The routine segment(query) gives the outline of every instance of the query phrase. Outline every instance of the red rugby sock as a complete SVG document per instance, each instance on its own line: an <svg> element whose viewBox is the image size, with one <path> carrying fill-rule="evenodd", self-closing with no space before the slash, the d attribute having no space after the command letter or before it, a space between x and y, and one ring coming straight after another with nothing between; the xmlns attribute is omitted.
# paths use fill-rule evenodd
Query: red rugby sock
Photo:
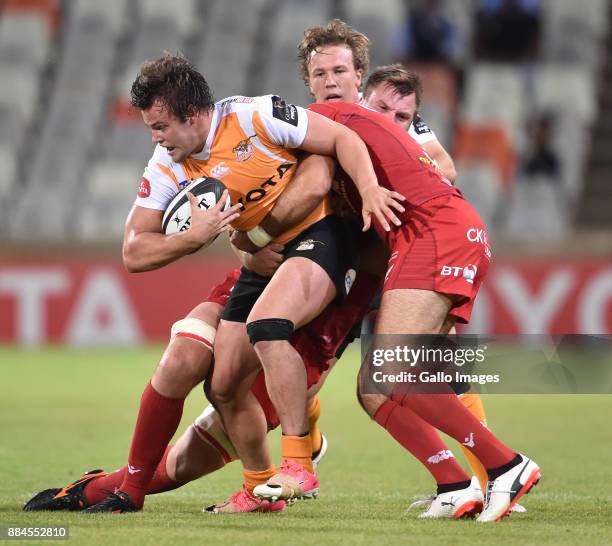
<svg viewBox="0 0 612 546"><path fill-rule="evenodd" d="M128 470L124 475L124 480L118 489L129 495L137 508L141 508L144 502L144 497L149 488L151 480L169 442L176 431L181 419L184 403L184 399L172 399L159 394L149 382L142 395L139 413L128 458Z"/></svg>
<svg viewBox="0 0 612 546"><path fill-rule="evenodd" d="M464 406L455 394L413 394L404 397L401 404L410 408L423 419L436 428L452 437L472 452L482 463L487 469L499 467L505 465L515 457L516 453L503 443L468 410Z"/></svg>
<svg viewBox="0 0 612 546"><path fill-rule="evenodd" d="M402 406L391 400L387 400L377 411L374 417L377 423L387 430L392 437L421 462L432 475L438 484L446 484L467 481L469 477L446 446L434 428L422 419L408 407Z"/></svg>
<svg viewBox="0 0 612 546"><path fill-rule="evenodd" d="M127 465L101 478L94 479L85 486L84 492L86 500L88 506L98 503L116 490L119 489L124 480L127 469ZM154 473L146 493L147 495L159 493L175 489L183 485L173 480L168 476L166 468L166 460L173 445L168 445L162 458Z"/></svg>

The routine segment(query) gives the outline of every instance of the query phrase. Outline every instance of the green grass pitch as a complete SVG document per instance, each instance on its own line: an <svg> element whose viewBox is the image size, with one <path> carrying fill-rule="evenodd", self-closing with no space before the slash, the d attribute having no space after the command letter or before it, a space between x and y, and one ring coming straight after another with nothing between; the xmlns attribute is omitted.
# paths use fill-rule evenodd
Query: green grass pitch
<svg viewBox="0 0 612 546"><path fill-rule="evenodd" d="M156 544L240 545L263 544L351 544L538 544L609 544L612 540L612 426L612 396L485 396L489 425L509 444L535 458L542 467L543 480L524 500L528 514L515 514L500 524L480 525L472 521L419 521L414 512L405 515L405 509L417 495L431 493L434 484L424 470L357 407L354 397L358 352L354 347L349 350L322 391L322 429L330 439L330 451L320 467L321 494L318 500L301 502L279 514L257 514L234 516L213 516L200 513L203 506L223 500L240 485L240 467L236 462L219 472L173 492L149 497L142 513L119 516L86 516L76 513L21 513L22 503L40 489L64 486L83 472L99 466L111 471L125 463L140 395L161 353L160 346L135 349L72 349L58 348L26 351L0 347L0 524L27 526L69 525L69 544ZM179 434L201 410L205 402L198 388L187 401ZM271 440L276 449L279 435L273 434Z"/></svg>

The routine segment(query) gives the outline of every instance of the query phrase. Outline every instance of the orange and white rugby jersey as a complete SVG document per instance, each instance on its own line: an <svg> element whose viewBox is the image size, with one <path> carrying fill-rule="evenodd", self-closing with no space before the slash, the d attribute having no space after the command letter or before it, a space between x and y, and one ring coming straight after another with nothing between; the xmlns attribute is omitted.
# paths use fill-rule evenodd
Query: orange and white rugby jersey
<svg viewBox="0 0 612 546"><path fill-rule="evenodd" d="M215 103L209 133L203 150L180 163L174 163L164 148L158 145L144 172L135 204L143 207L164 210L173 197L192 180L205 176L220 179L229 190L232 203L242 202L244 208L240 216L231 226L238 230L246 231L258 225L268 213L294 174L297 164L296 154L292 149L301 145L305 137L308 121L304 108L285 103L279 96L267 95L259 97L234 96ZM309 226L331 213L331 209L327 197L304 221L277 237L274 241L282 244L292 239Z"/></svg>

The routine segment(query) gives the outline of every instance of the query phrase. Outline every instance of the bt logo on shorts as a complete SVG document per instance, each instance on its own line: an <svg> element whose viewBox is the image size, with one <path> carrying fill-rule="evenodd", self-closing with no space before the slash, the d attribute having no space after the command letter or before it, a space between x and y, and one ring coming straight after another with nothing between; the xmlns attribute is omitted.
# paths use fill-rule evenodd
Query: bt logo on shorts
<svg viewBox="0 0 612 546"><path fill-rule="evenodd" d="M485 229L469 228L466 233L468 241L478 243L489 246L487 235Z"/></svg>
<svg viewBox="0 0 612 546"><path fill-rule="evenodd" d="M465 266L450 266L444 265L441 270L440 274L443 276L449 276L458 277L462 276L465 281L471 284L473 284L478 270L477 265L469 264Z"/></svg>

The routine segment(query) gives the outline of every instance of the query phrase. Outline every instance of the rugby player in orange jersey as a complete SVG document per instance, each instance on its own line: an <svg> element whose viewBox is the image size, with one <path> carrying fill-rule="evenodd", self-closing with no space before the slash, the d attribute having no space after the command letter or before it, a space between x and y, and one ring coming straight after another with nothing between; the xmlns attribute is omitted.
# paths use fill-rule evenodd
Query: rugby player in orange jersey
<svg viewBox="0 0 612 546"><path fill-rule="evenodd" d="M294 174L298 160L293 149L336 156L364 193L364 223L369 226L371 213L388 228L388 221L398 221L391 209L403 210L396 200L404 198L378 186L365 144L348 129L270 95L263 97L232 97L215 104L205 79L182 57L168 55L144 64L132 88L132 104L139 108L157 146L144 174L139 197L128 218L124 243L124 261L129 271L144 271L162 266L200 248L205 241L198 235L201 222L196 216L196 229L169 236L160 233L160 218L168 202L188 180L215 174L226 184L233 202L242 204L240 216L230 218L235 229L252 230L268 214ZM210 383L217 407L223 414L224 424L243 463L247 488L276 472L268 457L256 461L248 456L252 434L267 431L261 408L248 390L259 365L246 333L245 321L255 300L259 306L259 320L251 333L268 343L270 324L274 324L273 344L282 346L283 361L264 366L268 388L283 427L291 453L285 457L316 479L310 468L312 452L308 430L305 371L301 358L288 342L294 326L306 324L337 296L341 297L345 271L352 256L337 251L351 247L331 211L325 199L305 218L273 240L285 245L284 260L264 294L268 280L244 269L226 306L215 340L215 370ZM140 510L150 480L180 419L185 396L192 389L191 379L176 386L176 366L166 369L163 360L143 395L128 462L128 472L118 492L86 510L90 513ZM300 237L326 242L304 249ZM291 289L290 297L282 293L298 278L301 290ZM243 419L246 411L248 417L241 427L232 421ZM219 217L223 223L235 209ZM276 307L264 309L266 301Z"/></svg>
<svg viewBox="0 0 612 546"><path fill-rule="evenodd" d="M182 435L175 445L167 447L146 493L152 494L170 490L214 471L237 458L236 452L224 431L218 415L210 405ZM217 327L219 315L238 276L229 274L225 282L215 288L208 299L193 310L186 319L177 322L172 328L173 336L162 360L163 367L170 368L180 361L182 370L193 384L202 379L211 362L212 354L206 336ZM325 363L333 364L344 348L338 346L344 337L364 315L378 283L375 279L361 273L350 294L349 309L344 305L333 311L332 320L326 312L304 334L296 333L298 346L308 365L309 385L322 370L325 377ZM25 506L25 510L72 510L85 508L102 500L109 492L119 488L127 471L127 466L112 473L90 472L65 488L48 489L36 495ZM277 246L269 245L254 255L242 253L246 266L264 276L271 276L282 258ZM268 511L279 506L260 501L256 503L241 490L227 502L209 507L209 512L230 513L249 511ZM326 441L317 427L319 400L313 396L309 403L309 417L313 447L313 461L318 462L326 450ZM259 377L253 390L265 412L269 429L279 424ZM298 171L291 185L312 188L312 181L306 186L300 179L304 172L313 177L312 166ZM282 207L282 199L267 220L272 230L279 221L287 222L278 214ZM307 196L317 202L327 191L323 188ZM321 387L322 380L311 388L312 394Z"/></svg>

